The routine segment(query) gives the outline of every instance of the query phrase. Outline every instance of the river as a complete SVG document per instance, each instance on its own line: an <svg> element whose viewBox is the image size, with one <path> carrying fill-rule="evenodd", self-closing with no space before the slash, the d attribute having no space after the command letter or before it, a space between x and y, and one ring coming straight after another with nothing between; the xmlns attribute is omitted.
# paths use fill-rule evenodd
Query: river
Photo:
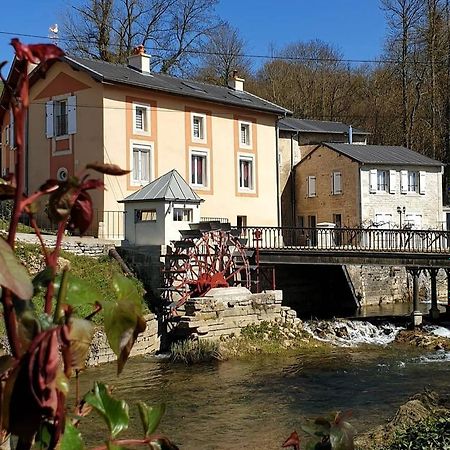
<svg viewBox="0 0 450 450"><path fill-rule="evenodd" d="M124 436L139 436L141 431L137 410L132 404L140 399L150 404L161 402L167 403L167 410L159 429L184 449L277 449L293 430L299 430L303 420L337 410L352 411L351 421L358 430L362 431L381 423L394 414L399 405L405 402L409 396L427 387L450 395L450 354L442 351L429 353L392 344L387 346L362 346L355 348L337 348L285 356L256 357L246 360L236 360L192 366L175 365L156 357L141 357L130 360L119 378L115 376L115 364L92 369L81 375L81 389L88 390L95 379L114 384L114 395L129 402L133 425ZM82 428L88 442L100 442L106 435L106 428L97 417L91 415Z"/></svg>

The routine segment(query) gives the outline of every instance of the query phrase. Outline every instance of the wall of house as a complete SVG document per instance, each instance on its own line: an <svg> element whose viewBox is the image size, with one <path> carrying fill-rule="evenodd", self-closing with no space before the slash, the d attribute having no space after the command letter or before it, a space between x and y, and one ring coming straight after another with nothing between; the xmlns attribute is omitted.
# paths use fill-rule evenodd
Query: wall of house
<svg viewBox="0 0 450 450"><path fill-rule="evenodd" d="M391 215L392 219L390 226L398 228L400 219L397 207L405 208L406 216L409 214L418 214L422 216L422 229L434 228L441 229L443 220L442 203L442 175L441 168L437 167L420 167L414 166L408 167L400 167L396 168L396 176L395 193L385 192L370 193L370 170L378 168L377 167L368 165L361 167L360 185L361 187L361 212L362 222L368 225L376 221L376 214ZM426 171L425 182L425 194L421 194L414 192L410 192L403 195L400 191L400 170L421 171ZM402 227L406 222L406 218L402 213ZM386 167L378 167L380 170Z"/></svg>
<svg viewBox="0 0 450 450"><path fill-rule="evenodd" d="M295 203L295 196L292 195L292 185L297 183L291 175L291 165L294 166L304 158L317 147L317 145L323 142L342 142L344 143L348 141L348 136L341 134L311 133L293 133L284 131L280 131L279 136L279 152L280 156L279 161L281 202L281 208L282 222L283 226L296 226L295 220L292 219L293 211L292 204ZM366 144L366 135L353 134L353 139L354 143Z"/></svg>
<svg viewBox="0 0 450 450"><path fill-rule="evenodd" d="M354 226L359 223L359 181L358 164L349 159L323 146L309 154L295 169L296 185L296 217L304 216L304 225L308 227L308 216L316 216L316 223L327 222L333 222L333 214L341 214L342 226ZM337 195L332 194L332 175L334 171L341 171L342 193ZM316 176L316 197L308 197L308 176Z"/></svg>
<svg viewBox="0 0 450 450"><path fill-rule="evenodd" d="M129 88L120 88L112 86L105 86L104 111L105 158L130 170L131 142L138 140L153 146L152 160L153 164L152 175L154 179L176 168L185 180L189 182L189 150L198 148L208 152L209 160L209 169L208 186L204 189L195 189L199 196L205 200L202 206L202 217L224 217L234 224L238 215L247 216L248 225L273 225L277 224L275 116L198 101L179 96L169 95ZM255 192L242 193L238 191L238 173L237 156L239 152L254 155L256 166ZM114 178L106 177L105 208L122 208L116 201L136 191L141 186L133 186L129 177ZM151 133L146 137L132 135L132 101L138 101L150 105L152 111L151 118ZM190 117L192 111L207 114L207 141L200 144L191 142ZM238 123L242 118L252 123L253 143L252 149L238 149Z"/></svg>

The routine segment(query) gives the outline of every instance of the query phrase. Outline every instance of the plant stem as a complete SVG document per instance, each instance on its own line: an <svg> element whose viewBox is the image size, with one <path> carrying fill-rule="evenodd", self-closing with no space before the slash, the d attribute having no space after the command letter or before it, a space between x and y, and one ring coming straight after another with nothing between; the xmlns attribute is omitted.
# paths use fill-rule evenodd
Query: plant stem
<svg viewBox="0 0 450 450"><path fill-rule="evenodd" d="M68 280L68 271L67 267L64 267L60 286L55 307L54 316L54 323L58 322L62 316L61 306L62 302L66 299L67 294Z"/></svg>
<svg viewBox="0 0 450 450"><path fill-rule="evenodd" d="M41 246L44 256L46 265L49 265L49 254L44 242L41 232L38 226L37 225L36 221L32 214L29 215L32 228L33 227L34 231L40 242Z"/></svg>

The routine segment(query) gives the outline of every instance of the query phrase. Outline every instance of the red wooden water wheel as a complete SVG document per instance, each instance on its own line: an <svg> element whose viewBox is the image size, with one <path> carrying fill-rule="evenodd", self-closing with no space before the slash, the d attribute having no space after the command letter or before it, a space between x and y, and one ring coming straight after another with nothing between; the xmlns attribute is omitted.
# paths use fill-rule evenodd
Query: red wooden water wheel
<svg viewBox="0 0 450 450"><path fill-rule="evenodd" d="M245 247L246 240L239 237L239 230L231 229L230 224L221 224L217 222L208 222L192 225L190 230L181 231L181 240L173 242L172 249L166 256L165 266L163 271L164 284L162 296L171 310L181 307L189 298L203 297L212 289L218 287L243 286L250 289L250 268L248 260L249 253Z"/></svg>

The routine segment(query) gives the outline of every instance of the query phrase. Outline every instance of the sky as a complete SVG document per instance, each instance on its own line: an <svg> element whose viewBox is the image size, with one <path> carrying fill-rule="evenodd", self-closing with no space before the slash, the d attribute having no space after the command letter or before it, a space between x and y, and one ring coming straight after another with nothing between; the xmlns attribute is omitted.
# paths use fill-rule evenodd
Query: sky
<svg viewBox="0 0 450 450"><path fill-rule="evenodd" d="M217 11L220 17L226 20L239 29L247 44L248 53L268 56L270 48L280 49L289 42L319 39L340 49L345 59L358 60L372 60L381 54L386 28L384 14L380 7L380 0L220 0ZM12 59L12 48L8 45L13 35L3 33L18 33L47 36L49 26L56 23L62 24L66 6L79 4L81 0L0 0L1 9L0 22L0 61ZM22 40L28 42L38 42L43 40L23 37ZM254 59L256 67L260 60Z"/></svg>

